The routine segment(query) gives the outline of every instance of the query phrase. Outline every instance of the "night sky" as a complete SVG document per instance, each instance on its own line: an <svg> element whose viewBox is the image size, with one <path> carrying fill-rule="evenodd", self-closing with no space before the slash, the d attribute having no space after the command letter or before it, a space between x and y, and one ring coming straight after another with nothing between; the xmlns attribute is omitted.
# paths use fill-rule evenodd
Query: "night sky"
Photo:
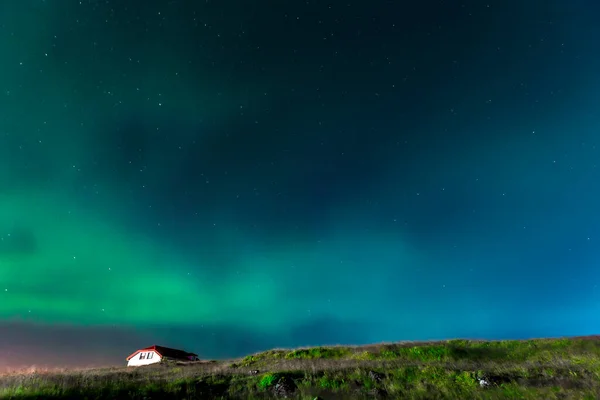
<svg viewBox="0 0 600 400"><path fill-rule="evenodd" d="M228 358L275 347L457 338L521 338L600 333L600 3L592 0L331 1L151 0L3 0L0 6L0 366L125 364L124 358L138 348L158 344L197 352L201 358Z"/></svg>

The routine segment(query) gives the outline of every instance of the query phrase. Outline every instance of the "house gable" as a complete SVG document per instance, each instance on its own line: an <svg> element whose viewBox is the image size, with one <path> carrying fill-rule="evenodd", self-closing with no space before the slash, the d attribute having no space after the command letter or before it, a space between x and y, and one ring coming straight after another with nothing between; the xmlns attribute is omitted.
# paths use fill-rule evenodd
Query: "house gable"
<svg viewBox="0 0 600 400"><path fill-rule="evenodd" d="M190 361L198 360L198 356L193 353L186 352L182 350L174 349L156 345L153 345L136 351L126 358L128 365L145 365L159 362L163 359L168 359Z"/></svg>
<svg viewBox="0 0 600 400"><path fill-rule="evenodd" d="M141 349L130 355L127 359L128 363L126 364L129 366L140 366L158 363L163 359L156 351L152 350L147 350Z"/></svg>
<svg viewBox="0 0 600 400"><path fill-rule="evenodd" d="M160 354L153 350L147 351L149 350L139 350L131 356L127 358L128 361L132 359L144 360L145 359L149 360L153 360L156 358L160 359L162 358Z"/></svg>

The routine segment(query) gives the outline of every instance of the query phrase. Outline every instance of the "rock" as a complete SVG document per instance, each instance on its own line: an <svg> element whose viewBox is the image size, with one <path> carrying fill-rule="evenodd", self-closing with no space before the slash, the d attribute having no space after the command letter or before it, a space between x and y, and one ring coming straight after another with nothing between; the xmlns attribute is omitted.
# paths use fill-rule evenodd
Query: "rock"
<svg viewBox="0 0 600 400"><path fill-rule="evenodd" d="M274 386L273 390L275 395L281 397L287 398L293 395L297 388L295 383L290 377L282 376Z"/></svg>
<svg viewBox="0 0 600 400"><path fill-rule="evenodd" d="M251 370L250 373L252 375L256 375L261 371L257 370Z"/></svg>
<svg viewBox="0 0 600 400"><path fill-rule="evenodd" d="M373 381L377 382L381 382L384 377L384 375L375 371L369 371L368 375Z"/></svg>
<svg viewBox="0 0 600 400"><path fill-rule="evenodd" d="M510 377L512 376L499 374L500 375L488 375L478 376L478 381L481 387L499 386L504 383L509 383L514 379Z"/></svg>

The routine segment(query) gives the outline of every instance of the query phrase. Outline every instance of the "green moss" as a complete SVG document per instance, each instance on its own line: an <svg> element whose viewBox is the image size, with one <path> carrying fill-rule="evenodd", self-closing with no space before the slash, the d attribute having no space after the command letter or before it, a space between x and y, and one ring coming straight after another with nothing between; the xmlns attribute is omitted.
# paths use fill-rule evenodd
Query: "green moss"
<svg viewBox="0 0 600 400"><path fill-rule="evenodd" d="M500 384L502 391L503 396L507 399L524 399L525 397L525 390L517 384L511 383Z"/></svg>
<svg viewBox="0 0 600 400"><path fill-rule="evenodd" d="M335 379L324 375L320 378L318 379L317 384L318 387L324 389L331 389L335 391L339 390L348 386L345 380L343 379Z"/></svg>
<svg viewBox="0 0 600 400"><path fill-rule="evenodd" d="M406 386L414 384L420 375L420 371L418 367L406 367L402 368L399 368L391 372L392 379L401 384Z"/></svg>
<svg viewBox="0 0 600 400"><path fill-rule="evenodd" d="M401 356L400 355L399 353L395 351L390 349L391 350L382 350L379 354L380 357L386 359L395 359Z"/></svg>
<svg viewBox="0 0 600 400"><path fill-rule="evenodd" d="M377 358L377 356L376 355L372 353L367 351L365 351L361 352L352 354L352 356L351 357L356 360L373 360Z"/></svg>
<svg viewBox="0 0 600 400"><path fill-rule="evenodd" d="M333 397L356 398L372 397L374 390L387 392L391 398L422 399L511 399L570 399L597 398L594 394L600 392L600 341L577 339L543 339L523 341L497 341L491 342L458 340L411 346L404 344L384 345L368 350L343 347L319 347L289 351L275 350L250 355L230 364L220 363L183 366L179 364L104 372L73 372L61 374L36 374L11 377L0 377L0 397L4 399L27 400L36 398L55 399L71 398L97 400L125 398L143 399L228 398L261 399L273 397L270 388L283 377L297 385L296 398L313 399L317 394L323 398ZM254 376L247 367L269 372ZM491 383L485 389L479 384L479 378Z"/></svg>
<svg viewBox="0 0 600 400"><path fill-rule="evenodd" d="M550 342L550 346L555 349L562 349L567 348L573 346L574 342L570 339L566 338L561 338L563 339L557 339Z"/></svg>
<svg viewBox="0 0 600 400"><path fill-rule="evenodd" d="M272 374L271 373L263 375L258 384L259 389L265 389L275 384L279 377L277 374Z"/></svg>
<svg viewBox="0 0 600 400"><path fill-rule="evenodd" d="M430 361L441 361L447 359L449 352L448 348L445 346L420 346L418 347L413 347L409 349L409 354L411 358L417 360L425 362Z"/></svg>
<svg viewBox="0 0 600 400"><path fill-rule="evenodd" d="M258 357L251 355L243 358L240 363L237 364L238 366L247 367L251 366L257 362L258 361Z"/></svg>
<svg viewBox="0 0 600 400"><path fill-rule="evenodd" d="M316 348L294 350L286 354L285 357L287 359L337 359L352 355L349 349L341 347L337 348L315 347Z"/></svg>
<svg viewBox="0 0 600 400"><path fill-rule="evenodd" d="M464 389L473 390L478 386L478 382L475 377L475 374L469 371L455 372L454 381L460 389Z"/></svg>

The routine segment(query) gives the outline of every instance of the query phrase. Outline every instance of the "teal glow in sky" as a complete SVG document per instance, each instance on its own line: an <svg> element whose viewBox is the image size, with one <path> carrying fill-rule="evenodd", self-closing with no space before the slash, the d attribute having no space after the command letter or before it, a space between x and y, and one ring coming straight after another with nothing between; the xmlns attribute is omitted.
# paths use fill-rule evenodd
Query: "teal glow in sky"
<svg viewBox="0 0 600 400"><path fill-rule="evenodd" d="M218 2L172 1L26 1L1 3L0 9L0 126L0 353L3 365L39 364L79 363L74 354L83 346L100 355L103 363L118 363L136 348L156 344L187 349L206 357L231 357L273 347L460 337L510 338L597 334L600 303L600 97L600 59L596 47L600 31L587 2L501 2L397 6L388 2L222 6Z"/></svg>

